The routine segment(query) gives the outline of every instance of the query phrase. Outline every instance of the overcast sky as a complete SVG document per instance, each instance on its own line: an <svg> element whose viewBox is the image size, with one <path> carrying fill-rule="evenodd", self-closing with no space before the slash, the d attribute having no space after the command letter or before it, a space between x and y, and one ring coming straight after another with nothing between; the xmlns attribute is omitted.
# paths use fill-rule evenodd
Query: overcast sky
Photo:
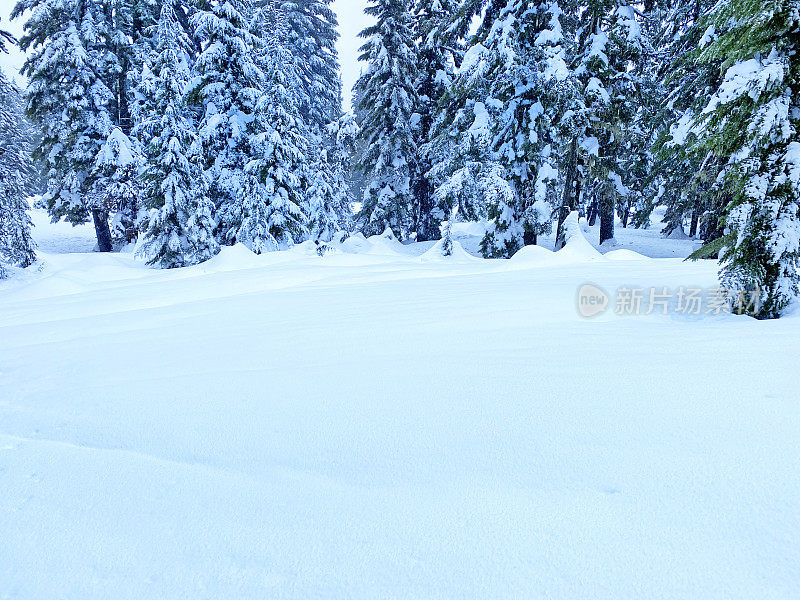
<svg viewBox="0 0 800 600"><path fill-rule="evenodd" d="M339 22L339 28L341 36L338 47L342 69L342 77L344 89L345 109L350 108L350 92L360 73L361 66L358 62L358 48L363 44L364 40L357 37L358 33L371 23L371 18L363 13L364 9L367 5L367 0L334 0L332 5L338 16ZM1 3L7 0L0 0Z"/></svg>
<svg viewBox="0 0 800 600"><path fill-rule="evenodd" d="M18 83L22 84L24 80L17 74L24 61L24 56L14 47L9 48L9 54L0 54L0 66L8 77L13 77ZM0 0L0 29L8 31L19 37L22 32L22 23L18 20L9 22L9 16L11 11L16 3L16 0Z"/></svg>
<svg viewBox="0 0 800 600"><path fill-rule="evenodd" d="M350 91L360 72L360 66L357 61L358 49L364 41L356 36L369 22L369 18L363 12L368 0L334 0L332 5L339 18L341 38L339 42L339 50L344 88L345 107L350 108ZM8 30L18 36L22 33L22 23L18 20L10 22L8 17L17 0L0 0L0 28ZM13 48L11 53L7 55L0 55L0 66L8 76L13 76L21 85L23 81L17 73L24 60L23 56Z"/></svg>

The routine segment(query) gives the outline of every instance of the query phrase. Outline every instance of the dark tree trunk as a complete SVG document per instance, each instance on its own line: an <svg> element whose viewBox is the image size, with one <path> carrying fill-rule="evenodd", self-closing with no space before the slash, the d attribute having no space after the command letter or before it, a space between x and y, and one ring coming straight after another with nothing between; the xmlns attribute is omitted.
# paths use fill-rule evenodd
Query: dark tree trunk
<svg viewBox="0 0 800 600"><path fill-rule="evenodd" d="M537 237L535 233L527 231L525 231L523 237L524 245L526 246L537 245Z"/></svg>
<svg viewBox="0 0 800 600"><path fill-rule="evenodd" d="M697 233L699 218L699 208L696 203L692 212L690 228L689 237L695 237Z"/></svg>
<svg viewBox="0 0 800 600"><path fill-rule="evenodd" d="M596 199L597 198L593 198L588 208L587 219L589 226L594 226L598 215L598 203Z"/></svg>
<svg viewBox="0 0 800 600"><path fill-rule="evenodd" d="M565 237L564 224L570 212L574 209L580 186L577 170L577 137L573 137L570 147L568 158L562 204L558 213L558 222L556 232L556 238L554 250L560 250L565 244Z"/></svg>
<svg viewBox="0 0 800 600"><path fill-rule="evenodd" d="M92 216L98 244L98 248L100 252L112 252L112 240L108 220L108 212L98 209L92 209Z"/></svg>
<svg viewBox="0 0 800 600"><path fill-rule="evenodd" d="M623 228L627 228L631 210L631 205L630 200L626 200L621 217L622 224Z"/></svg>
<svg viewBox="0 0 800 600"><path fill-rule="evenodd" d="M417 232L417 241L423 241L436 240L440 239L441 235L438 224L434 222L431 215L433 207L433 190L430 182L426 176L422 176L417 185L417 195L418 205L417 222L415 228ZM448 216L448 219L453 217Z"/></svg>
<svg viewBox="0 0 800 600"><path fill-rule="evenodd" d="M614 221L615 213L614 208L616 193L613 185L606 183L603 190L599 208L600 224L600 244L614 237Z"/></svg>

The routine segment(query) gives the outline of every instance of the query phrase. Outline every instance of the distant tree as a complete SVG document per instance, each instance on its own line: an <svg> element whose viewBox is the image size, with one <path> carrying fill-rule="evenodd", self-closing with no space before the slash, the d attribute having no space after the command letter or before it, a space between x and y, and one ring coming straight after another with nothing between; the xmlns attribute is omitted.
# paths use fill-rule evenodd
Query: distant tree
<svg viewBox="0 0 800 600"><path fill-rule="evenodd" d="M166 268L181 267L205 261L217 253L218 246L214 238L214 224L211 218L212 207L202 184L200 145L195 133L195 125L185 103L185 92L190 73L189 58L190 39L178 23L177 11L182 9L175 0L164 0L156 34L154 74L148 88L152 95L147 119L136 128L148 138L147 160L142 176L145 183L144 205L147 210L143 226L144 237L141 248L151 264Z"/></svg>
<svg viewBox="0 0 800 600"><path fill-rule="evenodd" d="M419 52L417 80L415 84L419 99L416 110L419 116L415 132L419 152L412 178L412 186L416 200L414 229L419 242L440 237L440 224L444 216L434 206L434 184L429 173L436 159L432 142L435 134L434 124L439 104L453 80L457 56L460 52L457 42L447 30L457 5L456 0L417 0L414 14L416 35Z"/></svg>
<svg viewBox="0 0 800 600"><path fill-rule="evenodd" d="M258 254L286 248L307 236L307 216L302 209L304 198L302 185L306 170L307 130L300 114L297 93L298 78L293 58L285 45L287 25L287 15L278 9L272 19L275 24L265 40L267 57L263 82L263 93L256 103L250 138L247 142L252 157L246 168L246 183L241 193L242 219L236 238Z"/></svg>
<svg viewBox="0 0 800 600"><path fill-rule="evenodd" d="M23 268L32 265L36 261L35 244L31 236L31 221L29 216L27 198L32 190L32 182L36 174L30 155L32 136L32 128L23 115L23 100L17 87L0 72L0 278L4 277L7 271L4 265L9 264ZM14 37L0 31L0 50L5 51L5 43L14 41Z"/></svg>
<svg viewBox="0 0 800 600"><path fill-rule="evenodd" d="M359 225L367 235L381 234L388 226L399 239L407 239L412 232L414 223L415 201L412 178L417 166L418 148L414 132L418 97L415 85L417 78L417 51L410 3L406 0L374 0L365 11L376 18L377 24L364 30L360 36L368 40L361 49L361 57L368 65L358 84L361 99L358 107L360 138L365 146L360 166L365 175L365 188L362 209L358 217Z"/></svg>
<svg viewBox="0 0 800 600"><path fill-rule="evenodd" d="M298 69L299 87L293 92L297 95L301 119L307 124L314 135L324 135L328 125L338 119L342 114L340 72L338 54L336 48L338 20L335 13L330 7L332 0L261 0L260 5L271 4L273 9L283 14L286 26L283 43Z"/></svg>
<svg viewBox="0 0 800 600"><path fill-rule="evenodd" d="M258 64L259 40L250 31L251 6L249 0L227 0L209 5L208 10L198 10L192 17L196 37L202 41L203 50L193 67L193 76L189 84L187 96L190 104L199 114L199 134L202 150L204 177L213 206L217 229L217 239L222 244L233 244L242 225L247 177L246 167L254 158L250 141L253 131L256 108L264 88L264 73Z"/></svg>

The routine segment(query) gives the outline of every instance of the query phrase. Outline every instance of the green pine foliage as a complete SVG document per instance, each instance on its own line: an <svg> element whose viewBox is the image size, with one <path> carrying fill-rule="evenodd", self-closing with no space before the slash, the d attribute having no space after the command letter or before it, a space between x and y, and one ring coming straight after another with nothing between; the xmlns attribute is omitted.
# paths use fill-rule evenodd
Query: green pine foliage
<svg viewBox="0 0 800 600"><path fill-rule="evenodd" d="M144 206L147 211L140 250L150 264L166 268L174 268L200 263L214 256L219 249L213 235L214 226L210 218L210 201L204 193L200 157L201 148L195 133L195 124L185 103L185 93L189 75L190 45L185 31L179 25L178 12L182 9L177 2L168 0L163 3L157 31L152 81L148 83L149 110L137 133L148 140L147 161L141 175L144 183Z"/></svg>
<svg viewBox="0 0 800 600"><path fill-rule="evenodd" d="M36 262L35 245L31 236L31 223L28 211L28 196L32 193L36 172L30 156L30 149L33 137L33 130L23 113L24 102L17 87L0 72L0 279L7 274L7 265L25 268ZM3 36L0 31L0 40L14 41L10 36ZM0 41L0 51L4 48Z"/></svg>
<svg viewBox="0 0 800 600"><path fill-rule="evenodd" d="M360 136L365 149L359 165L366 178L362 209L357 218L365 235L379 235L388 228L401 240L407 239L413 231L415 202L412 180L418 162L418 144L414 131L419 99L415 84L418 80L417 51L413 22L409 0L374 0L365 11L377 19L377 24L364 30L360 36L368 40L361 48L361 59L369 64L358 85L362 98L358 106L360 118Z"/></svg>
<svg viewBox="0 0 800 600"><path fill-rule="evenodd" d="M746 311L759 318L778 318L798 293L798 258L800 254L800 155L798 91L800 87L800 10L797 1L756 2L752 0L729 0L716 5L707 20L719 34L699 55L699 61L721 61L725 74L719 87L693 122L698 147L716 156L723 166L715 184L727 200L723 208L724 243L720 252L721 280L735 306L747 296Z"/></svg>

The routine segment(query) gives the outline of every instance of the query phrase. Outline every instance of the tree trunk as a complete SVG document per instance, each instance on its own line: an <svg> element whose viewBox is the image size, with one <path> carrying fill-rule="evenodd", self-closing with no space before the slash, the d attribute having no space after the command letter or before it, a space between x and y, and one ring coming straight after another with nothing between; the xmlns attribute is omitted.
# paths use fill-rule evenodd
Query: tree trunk
<svg viewBox="0 0 800 600"><path fill-rule="evenodd" d="M616 192L612 183L608 182L604 185L599 207L600 225L600 244L614 237L614 221L615 213L614 208Z"/></svg>
<svg viewBox="0 0 800 600"><path fill-rule="evenodd" d="M623 228L627 228L631 210L631 204L630 200L626 200L621 218Z"/></svg>
<svg viewBox="0 0 800 600"><path fill-rule="evenodd" d="M690 228L689 237L695 237L697 233L699 218L699 208L696 203L692 212Z"/></svg>
<svg viewBox="0 0 800 600"><path fill-rule="evenodd" d="M423 175L417 185L418 212L415 227L418 242L440 239L441 233L437 223L434 223L431 214L433 207L433 191L432 186L427 177Z"/></svg>
<svg viewBox="0 0 800 600"><path fill-rule="evenodd" d="M525 231L523 237L524 245L527 246L536 245L537 241L537 237L535 233L527 231Z"/></svg>
<svg viewBox="0 0 800 600"><path fill-rule="evenodd" d="M598 203L596 198L593 198L588 208L587 219L589 226L594 226L598 215Z"/></svg>
<svg viewBox="0 0 800 600"><path fill-rule="evenodd" d="M92 216L98 244L98 248L100 252L112 252L112 243L111 234L108 221L108 212L98 209L92 209Z"/></svg>
<svg viewBox="0 0 800 600"><path fill-rule="evenodd" d="M559 210L555 245L554 250L560 250L565 244L565 237L564 224L570 212L574 209L578 191L579 185L577 174L577 137L573 137L570 148L568 159L562 204Z"/></svg>

